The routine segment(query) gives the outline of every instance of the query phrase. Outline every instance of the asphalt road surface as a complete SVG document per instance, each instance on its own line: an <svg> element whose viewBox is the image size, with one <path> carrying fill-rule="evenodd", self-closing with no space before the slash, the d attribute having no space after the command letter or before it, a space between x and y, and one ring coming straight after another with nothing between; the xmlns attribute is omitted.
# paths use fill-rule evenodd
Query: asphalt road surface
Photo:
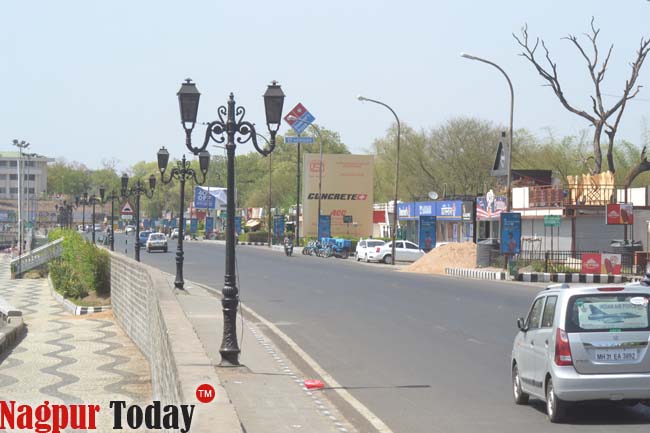
<svg viewBox="0 0 650 433"><path fill-rule="evenodd" d="M386 265L357 263L351 260L302 256L287 257L280 251L241 245L236 249L242 302L280 327L343 386L387 424L395 433L470 432L494 433L525 432L647 432L650 427L650 409L642 406L623 408L590 405L576 408L568 424L554 425L547 421L543 402L534 400L529 406L517 406L512 402L510 378L510 355L517 317L525 315L533 296L540 288L521 284L466 280L397 272ZM218 288L223 286L225 247L211 242L185 242L185 278ZM169 241L169 253L141 253L142 261L174 274L176 241ZM124 234L116 237L116 250L132 255L133 235L129 235L127 247Z"/></svg>

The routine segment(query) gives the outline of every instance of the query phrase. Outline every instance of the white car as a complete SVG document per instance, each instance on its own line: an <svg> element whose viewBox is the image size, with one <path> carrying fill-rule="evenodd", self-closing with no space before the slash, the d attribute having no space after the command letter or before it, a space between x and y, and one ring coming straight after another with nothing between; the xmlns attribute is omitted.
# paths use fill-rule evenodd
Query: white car
<svg viewBox="0 0 650 433"><path fill-rule="evenodd" d="M151 233L148 237L146 244L146 251L150 253L151 251L156 250L161 250L166 253L168 250L167 237L162 233Z"/></svg>
<svg viewBox="0 0 650 433"><path fill-rule="evenodd" d="M382 240L370 239L361 239L357 244L354 256L357 261L363 260L368 261L367 255L370 251L374 251L378 247L382 246L386 243Z"/></svg>
<svg viewBox="0 0 650 433"><path fill-rule="evenodd" d="M125 228L125 234L134 233L135 231L135 226L133 225L127 225Z"/></svg>
<svg viewBox="0 0 650 433"><path fill-rule="evenodd" d="M416 261L425 254L414 242L398 240L396 243L395 261ZM392 251L392 242L388 242L381 246L377 247L373 250L369 250L367 256L364 254L364 258L367 262L374 261L383 262L387 264L391 263Z"/></svg>

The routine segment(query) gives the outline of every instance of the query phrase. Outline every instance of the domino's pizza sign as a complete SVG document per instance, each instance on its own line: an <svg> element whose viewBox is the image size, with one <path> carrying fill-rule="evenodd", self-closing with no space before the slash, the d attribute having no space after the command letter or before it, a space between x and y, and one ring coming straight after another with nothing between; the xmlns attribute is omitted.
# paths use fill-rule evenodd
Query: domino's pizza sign
<svg viewBox="0 0 650 433"><path fill-rule="evenodd" d="M315 118L301 103L298 103L283 119L294 129L297 134L301 134L310 124L314 122Z"/></svg>

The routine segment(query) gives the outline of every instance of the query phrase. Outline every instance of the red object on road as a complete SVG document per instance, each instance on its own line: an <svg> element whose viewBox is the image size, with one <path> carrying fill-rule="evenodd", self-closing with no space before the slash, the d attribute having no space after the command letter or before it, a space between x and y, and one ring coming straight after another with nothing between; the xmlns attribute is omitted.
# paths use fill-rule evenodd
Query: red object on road
<svg viewBox="0 0 650 433"><path fill-rule="evenodd" d="M306 388L309 389L321 389L324 387L324 383L322 381L315 379L308 379L303 382Z"/></svg>

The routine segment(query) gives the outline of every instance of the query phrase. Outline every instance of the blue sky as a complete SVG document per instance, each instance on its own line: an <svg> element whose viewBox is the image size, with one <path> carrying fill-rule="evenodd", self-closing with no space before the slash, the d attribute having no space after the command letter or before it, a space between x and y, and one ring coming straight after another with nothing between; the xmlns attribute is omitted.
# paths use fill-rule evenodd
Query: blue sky
<svg viewBox="0 0 650 433"><path fill-rule="evenodd" d="M589 125L563 109L529 63L520 57L512 33L528 22L530 34L543 36L556 62L569 101L588 110L591 87L583 61L562 35L587 32L592 14L601 28L601 52L610 42L615 44L604 92L609 95L620 94L641 35L649 36L650 3L646 1L552 0L537 2L507 0L479 1L355 0L318 2L277 1L139 0L113 0L107 3L83 0L4 1L0 7L0 76L5 87L0 105L0 149L9 150L12 138L30 140L34 152L78 161L95 168L104 159L116 158L122 168L142 159L153 160L159 147L165 145L174 157L184 152L184 136L180 125L176 93L184 77L194 78L202 94L199 116L202 121L212 120L231 91L263 134L266 130L261 96L270 80L279 80L286 94L285 112L301 101L316 117L316 123L340 133L343 141L356 153L369 148L373 140L384 135L394 118L383 107L356 101L358 93L390 104L403 122L417 129L430 129L455 116L474 116L506 125L508 118L508 92L504 78L494 68L459 57L463 51L487 58L501 65L509 73L515 88L515 128L525 127L541 137L549 126L559 136L576 134ZM645 114L650 110L650 87L629 105L618 136L640 144ZM641 73L639 84L649 84L650 58ZM253 150L249 144L238 147L238 153ZM200 126L193 137L198 141L204 133Z"/></svg>

